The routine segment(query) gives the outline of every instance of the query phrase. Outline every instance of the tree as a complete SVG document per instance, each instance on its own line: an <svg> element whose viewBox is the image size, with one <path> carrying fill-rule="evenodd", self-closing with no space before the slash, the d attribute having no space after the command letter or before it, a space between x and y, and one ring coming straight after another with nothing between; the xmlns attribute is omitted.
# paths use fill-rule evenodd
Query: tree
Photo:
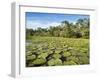
<svg viewBox="0 0 100 80"><path fill-rule="evenodd" d="M89 31L90 33L89 29L90 23L88 18L83 18L85 19L78 19L76 23L69 23L71 22L67 21L66 20L61 22L61 25L55 26L51 26L48 28L43 28L39 27L35 30L31 29L26 29L26 35L29 36L49 36L53 37L51 36L55 37L59 37L72 38L89 38Z"/></svg>
<svg viewBox="0 0 100 80"><path fill-rule="evenodd" d="M69 22L67 21L62 21L63 31L64 29L65 37L66 37L70 38L72 33L72 30Z"/></svg>

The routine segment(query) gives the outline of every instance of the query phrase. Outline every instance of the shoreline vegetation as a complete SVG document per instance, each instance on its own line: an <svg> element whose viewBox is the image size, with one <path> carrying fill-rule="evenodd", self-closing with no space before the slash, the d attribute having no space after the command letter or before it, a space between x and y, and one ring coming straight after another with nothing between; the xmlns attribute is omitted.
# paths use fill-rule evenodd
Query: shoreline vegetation
<svg viewBox="0 0 100 80"><path fill-rule="evenodd" d="M72 65L86 65L90 63L89 46L89 32L90 34L89 28L90 24L89 23L89 19L83 18L85 19L80 19L74 24L67 21L63 21L62 20L61 25L55 26L51 26L48 28L44 28L38 27L38 28L34 30L35 29L30 29L26 28L26 57L26 67L32 67L49 66L55 66Z"/></svg>

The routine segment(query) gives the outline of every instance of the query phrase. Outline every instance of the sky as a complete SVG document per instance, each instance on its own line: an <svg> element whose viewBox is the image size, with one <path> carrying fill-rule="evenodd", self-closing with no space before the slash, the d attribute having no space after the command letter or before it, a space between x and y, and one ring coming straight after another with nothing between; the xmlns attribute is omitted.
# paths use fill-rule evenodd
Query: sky
<svg viewBox="0 0 100 80"><path fill-rule="evenodd" d="M71 23L77 23L75 22L79 19L89 18L89 15L85 15L73 14L67 14L53 13L46 13L32 12L26 12L25 15L26 21L25 19L26 23L26 28L38 29L36 28L40 27L43 28L47 28L51 26L55 26L60 25L62 21L66 20L70 22Z"/></svg>

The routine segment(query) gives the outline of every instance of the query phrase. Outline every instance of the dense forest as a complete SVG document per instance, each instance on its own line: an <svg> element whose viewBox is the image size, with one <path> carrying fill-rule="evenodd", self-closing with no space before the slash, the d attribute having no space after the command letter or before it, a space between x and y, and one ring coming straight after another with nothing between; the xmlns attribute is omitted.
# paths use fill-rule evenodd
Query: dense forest
<svg viewBox="0 0 100 80"><path fill-rule="evenodd" d="M38 27L38 28L34 30L32 29L28 29L27 27L26 32L26 38L29 38L29 36L44 36L57 37L72 38L87 38L88 40L89 36L89 28L90 24L89 23L89 19L85 18L83 19L78 19L76 23L69 23L71 22L67 21L66 20L61 22L61 25L55 26L51 26L48 28L44 28Z"/></svg>

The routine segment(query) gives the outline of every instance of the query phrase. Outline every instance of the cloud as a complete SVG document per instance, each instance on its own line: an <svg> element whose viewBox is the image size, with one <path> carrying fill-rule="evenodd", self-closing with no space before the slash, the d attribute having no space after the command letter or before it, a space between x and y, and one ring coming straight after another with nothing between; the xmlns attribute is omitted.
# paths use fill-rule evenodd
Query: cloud
<svg viewBox="0 0 100 80"><path fill-rule="evenodd" d="M26 27L28 28L37 29L38 27L45 28L49 28L51 26L57 26L61 24L62 23L54 22L50 22L46 21L48 22L36 21L30 21L32 20L28 21L27 21L26 25L27 23Z"/></svg>

